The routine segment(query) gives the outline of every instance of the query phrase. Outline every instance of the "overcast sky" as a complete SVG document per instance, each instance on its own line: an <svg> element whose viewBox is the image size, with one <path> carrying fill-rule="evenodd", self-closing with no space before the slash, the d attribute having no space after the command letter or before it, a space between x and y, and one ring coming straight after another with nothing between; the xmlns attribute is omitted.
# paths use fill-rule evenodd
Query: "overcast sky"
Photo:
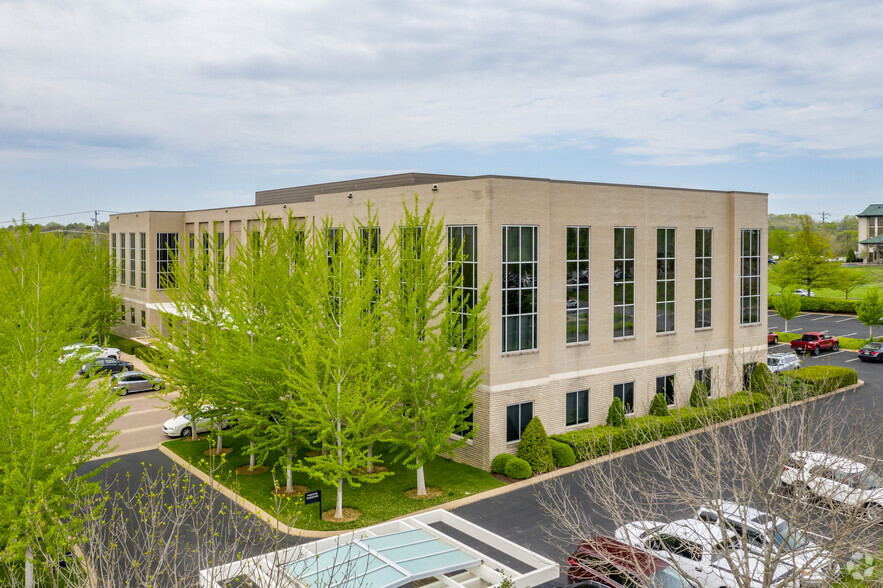
<svg viewBox="0 0 883 588"><path fill-rule="evenodd" d="M35 218L89 210L195 209L252 203L257 190L410 171L469 175L500 174L587 181L768 192L770 212L828 213L837 219L883 200L883 3L875 1L761 0L705 1L665 0L425 1L360 1L278 0L239 1L0 0L0 226L23 214ZM81 214L55 218L62 223L89 218Z"/></svg>

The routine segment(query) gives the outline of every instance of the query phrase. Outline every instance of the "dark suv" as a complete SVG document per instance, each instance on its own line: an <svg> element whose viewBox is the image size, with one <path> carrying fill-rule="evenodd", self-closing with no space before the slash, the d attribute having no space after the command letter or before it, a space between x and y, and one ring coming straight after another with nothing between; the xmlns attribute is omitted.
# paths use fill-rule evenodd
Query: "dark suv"
<svg viewBox="0 0 883 588"><path fill-rule="evenodd" d="M588 581L612 588L632 588L637 587L660 588L697 588L696 584L688 580L671 564L651 554L609 537L597 536L579 545L576 551L568 558L569 568L567 572L569 583L574 584Z"/></svg>
<svg viewBox="0 0 883 588"><path fill-rule="evenodd" d="M113 374L121 372L125 370L133 370L134 366L131 362L110 358L97 358L83 365L77 373L82 376L83 375L92 376L102 374Z"/></svg>

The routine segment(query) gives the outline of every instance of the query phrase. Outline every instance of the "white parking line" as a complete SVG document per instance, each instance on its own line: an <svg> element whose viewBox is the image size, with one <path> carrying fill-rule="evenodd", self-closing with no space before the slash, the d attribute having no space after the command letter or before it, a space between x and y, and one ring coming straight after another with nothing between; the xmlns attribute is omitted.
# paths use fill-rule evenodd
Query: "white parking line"
<svg viewBox="0 0 883 588"><path fill-rule="evenodd" d="M843 322L851 320L854 320L854 317L848 317L850 318L841 319L834 322L838 323Z"/></svg>
<svg viewBox="0 0 883 588"><path fill-rule="evenodd" d="M858 334L854 332L855 333L851 333L844 335L839 335L842 337L849 337L853 335L854 335Z"/></svg>
<svg viewBox="0 0 883 588"><path fill-rule="evenodd" d="M860 456L861 458L873 461L879 461L883 462L883 459L878 458L869 456L861 455Z"/></svg>
<svg viewBox="0 0 883 588"><path fill-rule="evenodd" d="M833 317L833 315L824 315L826 316L822 316L815 318L809 320L814 321L815 321Z"/></svg>
<svg viewBox="0 0 883 588"><path fill-rule="evenodd" d="M120 429L121 433L125 434L126 433L131 433L143 431L148 430L158 430L161 425L155 424L145 426L132 428Z"/></svg>
<svg viewBox="0 0 883 588"><path fill-rule="evenodd" d="M847 363L850 362L859 361L859 358L855 358L853 359L848 360L844 361Z"/></svg>
<svg viewBox="0 0 883 588"><path fill-rule="evenodd" d="M802 328L794 328L796 329L791 329L785 332L799 332L805 330Z"/></svg>

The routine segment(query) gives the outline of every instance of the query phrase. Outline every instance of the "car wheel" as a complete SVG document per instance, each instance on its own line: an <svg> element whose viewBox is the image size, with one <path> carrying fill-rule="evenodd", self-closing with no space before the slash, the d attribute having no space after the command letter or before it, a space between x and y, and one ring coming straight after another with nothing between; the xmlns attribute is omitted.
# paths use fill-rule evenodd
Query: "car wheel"
<svg viewBox="0 0 883 588"><path fill-rule="evenodd" d="M184 427L181 431L181 435L179 435L183 438L192 436L191 435L192 431L191 427Z"/></svg>
<svg viewBox="0 0 883 588"><path fill-rule="evenodd" d="M157 391L161 389L161 385L158 383L154 383L151 389L154 391Z"/></svg>
<svg viewBox="0 0 883 588"><path fill-rule="evenodd" d="M780 491L783 495L788 496L793 496L794 490L793 485L782 482L780 485Z"/></svg>
<svg viewBox="0 0 883 588"><path fill-rule="evenodd" d="M839 342L836 342L833 347L833 351L839 351Z"/></svg>
<svg viewBox="0 0 883 588"><path fill-rule="evenodd" d="M778 336L774 336L773 340L773 344L778 344Z"/></svg>
<svg viewBox="0 0 883 588"><path fill-rule="evenodd" d="M121 387L118 392L120 396L126 396L128 393L128 388L124 387Z"/></svg>
<svg viewBox="0 0 883 588"><path fill-rule="evenodd" d="M820 348L817 346L813 348L812 353L812 354L817 356L820 352Z"/></svg>

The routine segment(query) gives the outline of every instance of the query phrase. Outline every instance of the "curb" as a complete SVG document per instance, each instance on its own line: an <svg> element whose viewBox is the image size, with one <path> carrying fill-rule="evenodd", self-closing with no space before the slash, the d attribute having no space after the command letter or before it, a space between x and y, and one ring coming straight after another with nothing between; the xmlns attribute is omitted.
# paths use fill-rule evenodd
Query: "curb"
<svg viewBox="0 0 883 588"><path fill-rule="evenodd" d="M441 508L449 511L464 506L548 481L561 476L623 456L654 448L666 443L690 437L734 423L812 402L861 387L865 382L859 379L857 383L817 396L783 405L779 405L760 411L655 441L635 446L559 469L477 494L389 519L394 520ZM167 448L164 444L159 444L158 449L175 463L246 510L256 515L277 530L293 536L309 538L324 538L358 530L358 528L335 531L317 531L301 529L288 526L257 506L234 492L217 480L212 478Z"/></svg>

